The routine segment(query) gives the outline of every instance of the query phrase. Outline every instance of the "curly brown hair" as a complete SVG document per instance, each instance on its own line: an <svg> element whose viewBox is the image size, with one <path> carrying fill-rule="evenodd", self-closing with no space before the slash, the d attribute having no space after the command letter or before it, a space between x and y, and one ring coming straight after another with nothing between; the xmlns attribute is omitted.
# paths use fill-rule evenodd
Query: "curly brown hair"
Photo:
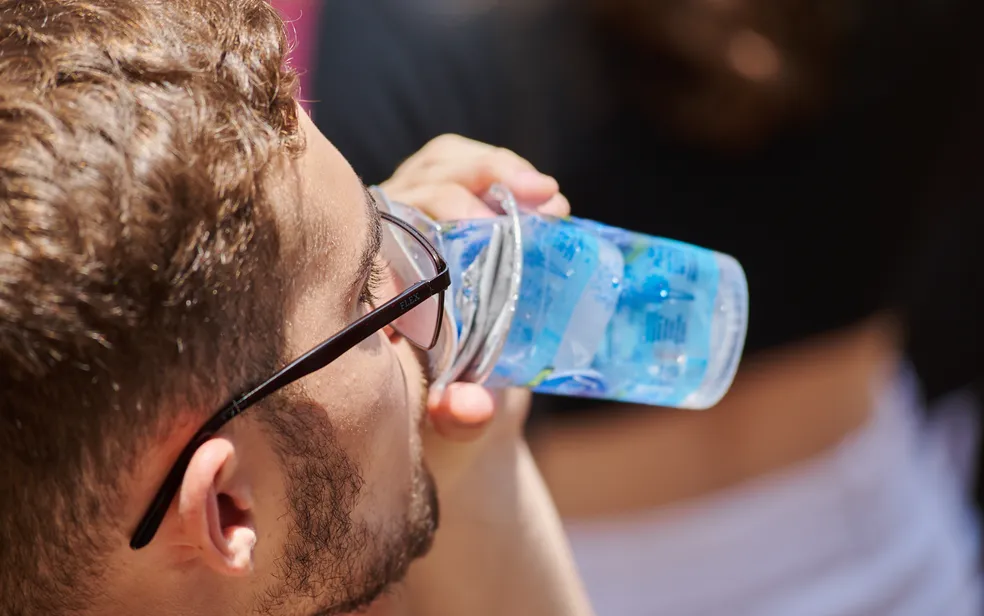
<svg viewBox="0 0 984 616"><path fill-rule="evenodd" d="M266 180L280 162L302 149L294 100L295 76L285 65L287 46L281 19L265 0L0 0L0 389L0 613L49 614L81 610L95 590L105 551L129 536L119 519L121 480L149 440L174 426L182 412L207 414L238 389L275 368L281 359L284 294L279 277L282 245Z"/></svg>

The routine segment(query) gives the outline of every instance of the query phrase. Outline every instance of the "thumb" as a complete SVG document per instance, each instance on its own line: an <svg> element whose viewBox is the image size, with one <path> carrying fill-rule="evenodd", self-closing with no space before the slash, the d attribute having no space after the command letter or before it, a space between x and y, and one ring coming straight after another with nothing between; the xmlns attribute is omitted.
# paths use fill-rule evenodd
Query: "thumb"
<svg viewBox="0 0 984 616"><path fill-rule="evenodd" d="M494 416L495 400L491 392L479 385L472 383L457 382L449 385L443 392L432 394L428 401L428 415L432 425L437 433L446 438L456 441L473 441L482 435Z"/></svg>

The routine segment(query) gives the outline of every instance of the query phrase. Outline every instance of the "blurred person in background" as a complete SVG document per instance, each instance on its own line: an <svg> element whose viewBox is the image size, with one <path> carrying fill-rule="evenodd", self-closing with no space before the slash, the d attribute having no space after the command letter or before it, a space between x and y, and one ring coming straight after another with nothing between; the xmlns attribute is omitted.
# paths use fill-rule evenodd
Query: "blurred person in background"
<svg viewBox="0 0 984 616"><path fill-rule="evenodd" d="M531 432L539 462L560 508L597 609L606 615L967 615L981 613L978 529L968 487L974 476L978 402L969 386L982 374L980 210L980 80L973 3L952 0L796 2L601 0L366 1L314 4L297 27L308 36L306 99L316 122L370 183L436 135L452 132L513 149L559 180L578 215L731 253L745 266L750 283L751 318L745 356L733 388L717 408L704 412L658 410L538 396Z"/></svg>

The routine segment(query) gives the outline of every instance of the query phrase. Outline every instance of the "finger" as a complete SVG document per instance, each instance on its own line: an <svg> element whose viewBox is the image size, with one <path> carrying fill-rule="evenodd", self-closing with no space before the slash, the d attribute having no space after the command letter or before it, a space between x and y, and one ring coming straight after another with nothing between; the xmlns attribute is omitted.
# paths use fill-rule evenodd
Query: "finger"
<svg viewBox="0 0 984 616"><path fill-rule="evenodd" d="M477 165L497 155L501 148L454 134L444 134L432 139L419 150L399 165L388 182L408 183L412 185L442 182L450 179L459 183L463 177L472 175ZM528 161L523 168L532 168Z"/></svg>
<svg viewBox="0 0 984 616"><path fill-rule="evenodd" d="M488 205L462 185L451 183L422 185L404 190L399 190L389 195L393 199L416 208L437 220L449 220L468 219L492 217L496 214Z"/></svg>
<svg viewBox="0 0 984 616"><path fill-rule="evenodd" d="M506 186L513 194L517 202L540 205L552 200L559 192L559 183L552 177L531 169L519 172L496 180Z"/></svg>
<svg viewBox="0 0 984 616"><path fill-rule="evenodd" d="M523 202L519 202L520 208L526 210L534 210L538 213L562 218L570 215L570 205L567 199L563 195L558 193L545 202L535 203Z"/></svg>
<svg viewBox="0 0 984 616"><path fill-rule="evenodd" d="M510 150L451 134L435 137L419 151L398 168L388 183L405 187L452 182L463 186L476 195L484 195L494 183L504 183L519 201L538 204L545 203L559 191L557 181L548 175L538 172L532 163Z"/></svg>
<svg viewBox="0 0 984 616"><path fill-rule="evenodd" d="M447 439L458 441L468 441L476 439L482 435L494 416L495 400L491 392L476 383L451 383L439 397L432 397L428 402L428 415L436 432Z"/></svg>
<svg viewBox="0 0 984 616"><path fill-rule="evenodd" d="M459 153L452 155L449 151L441 164L432 165L428 170L428 176L433 180L449 181L462 185L474 194L479 195L486 193L493 184L500 183L504 184L521 200L544 201L557 192L558 186L556 180L537 171L531 163L509 150L484 146L488 149L478 156Z"/></svg>
<svg viewBox="0 0 984 616"><path fill-rule="evenodd" d="M458 158L469 157L477 157L497 147L490 144L452 133L446 133L433 138L418 151L422 158L435 159L445 158L450 155Z"/></svg>

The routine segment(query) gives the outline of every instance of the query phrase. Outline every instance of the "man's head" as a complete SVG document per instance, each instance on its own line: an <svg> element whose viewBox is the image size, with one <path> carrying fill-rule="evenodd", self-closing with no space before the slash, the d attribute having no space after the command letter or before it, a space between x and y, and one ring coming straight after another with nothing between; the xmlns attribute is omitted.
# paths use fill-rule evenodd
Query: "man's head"
<svg viewBox="0 0 984 616"><path fill-rule="evenodd" d="M297 109L281 21L263 0L0 0L0 386L0 613L200 611L204 613L319 613L354 607L374 596L426 548L434 527L433 491L423 466L418 429L426 388L420 362L406 340L387 330L376 333L334 362L231 422L197 449L162 525L149 545L135 552L127 546L132 533L175 458L198 427L223 404L366 313L364 251L373 245L376 213L361 183L341 156Z"/></svg>

